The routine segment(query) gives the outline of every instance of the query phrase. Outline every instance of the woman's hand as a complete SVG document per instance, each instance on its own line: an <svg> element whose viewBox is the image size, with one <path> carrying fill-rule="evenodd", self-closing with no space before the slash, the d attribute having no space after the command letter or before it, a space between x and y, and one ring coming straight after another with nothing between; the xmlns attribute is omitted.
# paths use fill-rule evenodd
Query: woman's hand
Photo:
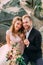
<svg viewBox="0 0 43 65"><path fill-rule="evenodd" d="M23 39L24 41L25 37L24 33L21 33L20 35L21 39Z"/></svg>
<svg viewBox="0 0 43 65"><path fill-rule="evenodd" d="M25 39L24 42L24 44L28 47L30 43L28 39Z"/></svg>

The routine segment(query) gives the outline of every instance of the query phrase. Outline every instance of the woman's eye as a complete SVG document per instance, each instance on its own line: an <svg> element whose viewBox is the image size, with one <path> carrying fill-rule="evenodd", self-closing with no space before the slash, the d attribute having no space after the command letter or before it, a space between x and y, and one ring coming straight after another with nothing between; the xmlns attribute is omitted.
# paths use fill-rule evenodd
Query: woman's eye
<svg viewBox="0 0 43 65"><path fill-rule="evenodd" d="M18 23L16 24L20 25L22 24Z"/></svg>
<svg viewBox="0 0 43 65"><path fill-rule="evenodd" d="M18 25L20 24L18 23L17 23Z"/></svg>

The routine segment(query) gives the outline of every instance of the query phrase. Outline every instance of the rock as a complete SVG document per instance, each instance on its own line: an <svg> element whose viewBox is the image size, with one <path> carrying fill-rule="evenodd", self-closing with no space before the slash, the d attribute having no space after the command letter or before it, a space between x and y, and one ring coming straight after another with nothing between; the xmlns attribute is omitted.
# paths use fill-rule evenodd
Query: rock
<svg viewBox="0 0 43 65"><path fill-rule="evenodd" d="M39 30L42 36L42 54L43 52L43 25Z"/></svg>
<svg viewBox="0 0 43 65"><path fill-rule="evenodd" d="M3 42L7 41L6 40L5 38L6 36L6 31L9 27L5 25L1 24L0 25L0 43Z"/></svg>

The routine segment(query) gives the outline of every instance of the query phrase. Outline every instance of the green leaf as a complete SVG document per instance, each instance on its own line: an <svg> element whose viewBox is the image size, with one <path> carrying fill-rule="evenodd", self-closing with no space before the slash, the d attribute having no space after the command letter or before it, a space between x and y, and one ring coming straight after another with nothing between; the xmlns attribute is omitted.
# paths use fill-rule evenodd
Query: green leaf
<svg viewBox="0 0 43 65"><path fill-rule="evenodd" d="M21 56L16 59L16 63L19 63L19 65L26 65L24 61L24 58Z"/></svg>

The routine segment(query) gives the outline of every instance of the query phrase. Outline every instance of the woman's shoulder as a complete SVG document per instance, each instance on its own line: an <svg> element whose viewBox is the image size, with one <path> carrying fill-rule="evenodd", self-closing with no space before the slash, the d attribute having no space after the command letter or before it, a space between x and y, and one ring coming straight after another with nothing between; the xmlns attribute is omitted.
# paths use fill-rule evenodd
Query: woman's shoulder
<svg viewBox="0 0 43 65"><path fill-rule="evenodd" d="M6 34L10 34L12 32L8 29L6 32Z"/></svg>

